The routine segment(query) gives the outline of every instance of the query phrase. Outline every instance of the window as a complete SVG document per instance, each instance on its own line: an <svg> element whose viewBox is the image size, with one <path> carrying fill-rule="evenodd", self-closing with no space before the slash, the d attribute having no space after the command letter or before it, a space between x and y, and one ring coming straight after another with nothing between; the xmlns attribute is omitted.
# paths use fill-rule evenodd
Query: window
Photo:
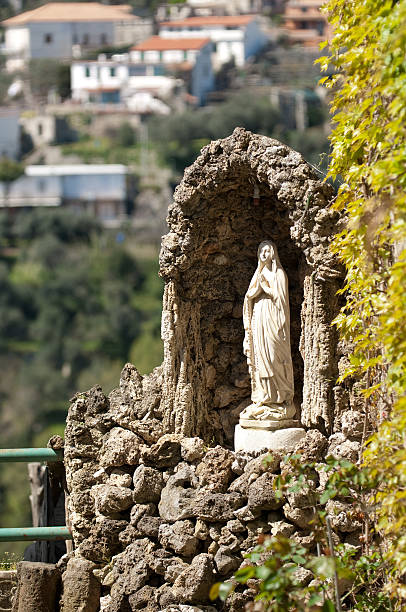
<svg viewBox="0 0 406 612"><path fill-rule="evenodd" d="M89 43L89 34L85 34L84 33L83 38L82 44L84 45L88 45Z"/></svg>
<svg viewBox="0 0 406 612"><path fill-rule="evenodd" d="M184 61L187 61L188 57L187 51L185 50L184 49L183 56Z"/></svg>
<svg viewBox="0 0 406 612"><path fill-rule="evenodd" d="M43 125L40 123L38 123L37 130L39 136L41 136L43 133Z"/></svg>
<svg viewBox="0 0 406 612"><path fill-rule="evenodd" d="M141 51L140 53L140 57L141 61L144 61L144 51Z"/></svg>
<svg viewBox="0 0 406 612"><path fill-rule="evenodd" d="M78 44L78 37L76 33L74 33L72 39L73 44Z"/></svg>
<svg viewBox="0 0 406 612"><path fill-rule="evenodd" d="M90 69L87 65L85 68L85 77L88 78L90 77Z"/></svg>
<svg viewBox="0 0 406 612"><path fill-rule="evenodd" d="M129 69L129 76L144 76L146 73L146 67L144 66L130 66Z"/></svg>
<svg viewBox="0 0 406 612"><path fill-rule="evenodd" d="M107 45L108 42L107 38L107 34L106 33L102 33L100 37L100 43L103 45Z"/></svg>
<svg viewBox="0 0 406 612"><path fill-rule="evenodd" d="M53 42L53 38L52 34L48 33L44 35L44 42L47 44L51 44Z"/></svg>
<svg viewBox="0 0 406 612"><path fill-rule="evenodd" d="M301 6L301 10L303 13L307 12L308 8L309 7L304 6L302 8Z"/></svg>
<svg viewBox="0 0 406 612"><path fill-rule="evenodd" d="M110 75L111 77L115 77L116 75L116 69L115 67L111 67L110 70Z"/></svg>
<svg viewBox="0 0 406 612"><path fill-rule="evenodd" d="M45 181L44 179L39 179L38 182L38 191L42 193L46 190L46 186Z"/></svg>
<svg viewBox="0 0 406 612"><path fill-rule="evenodd" d="M163 59L163 52L161 51L159 51L159 61L161 61L162 63Z"/></svg>

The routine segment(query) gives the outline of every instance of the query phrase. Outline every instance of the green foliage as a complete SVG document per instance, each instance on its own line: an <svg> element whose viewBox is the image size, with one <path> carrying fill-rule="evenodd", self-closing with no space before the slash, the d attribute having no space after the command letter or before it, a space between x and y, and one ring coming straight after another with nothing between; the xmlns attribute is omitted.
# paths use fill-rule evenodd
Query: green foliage
<svg viewBox="0 0 406 612"><path fill-rule="evenodd" d="M21 176L24 172L24 166L20 163L6 157L0 157L0 181L7 183L11 183Z"/></svg>
<svg viewBox="0 0 406 612"><path fill-rule="evenodd" d="M119 146L124 147L132 147L136 142L136 134L134 129L131 124L127 121L122 123L119 127L117 133L117 142Z"/></svg>
<svg viewBox="0 0 406 612"><path fill-rule="evenodd" d="M259 98L245 93L232 96L225 103L211 107L188 111L174 115L169 122L166 118L155 118L149 122L151 139L156 143L166 163L179 172L183 172L184 168L193 162L203 146L212 140L225 137L231 134L234 128L238 126L243 127L254 132L259 132L265 135L272 135L278 125L279 115L277 111L271 107L267 98Z"/></svg>
<svg viewBox="0 0 406 612"><path fill-rule="evenodd" d="M236 573L231 580L213 585L210 596L225 601L232 591L242 585L253 586L252 581L257 584L255 601L261 601L263 612L285 612L292 609L301 612L336 612L338 597L341 610L355 610L375 612L400 611L402 606L381 589L387 580L388 566L381 553L381 541L375 520L374 508L377 502L377 491L383 482L382 475L367 467L361 467L345 459L339 460L329 457L325 463L303 463L299 454L286 457L280 474L275 481L275 493L281 499L290 493L297 493L306 487L309 491L307 510L312 509L314 518L309 525L310 533L317 543L317 553L293 539L279 535L272 537L265 535L259 536L259 545L246 556L247 561ZM362 547L345 544L334 544L330 521L325 506L332 498L348 504L347 519L359 522L363 526ZM303 578L303 570L307 570L307 578ZM340 581L345 587L340 589Z"/></svg>
<svg viewBox="0 0 406 612"><path fill-rule="evenodd" d="M9 571L16 570L17 566L17 563L23 560L23 558L13 553L6 551L0 558L0 571Z"/></svg>
<svg viewBox="0 0 406 612"><path fill-rule="evenodd" d="M336 87L332 109L335 125L331 138L333 149L329 173L331 177L343 179L335 205L348 219L347 225L334 241L334 250L344 263L347 271L345 286L346 304L335 322L343 337L351 341L353 348L350 366L343 377L361 377L370 421L379 426L365 456L375 475L384 477L385 485L379 493L379 525L388 535L387 557L393 564L391 592L399 598L406 599L406 589L402 578L406 571L406 514L404 505L406 481L406 450L404 440L406 421L406 295L405 291L406 279L406 137L404 128L406 116L406 65L404 52L406 44L406 2L390 0L335 0L327 3L334 34L329 57L321 58L320 64L325 69L332 66L336 73L332 79L324 79L326 87Z"/></svg>
<svg viewBox="0 0 406 612"><path fill-rule="evenodd" d="M121 369L126 361L140 357L142 372L149 372L162 361L162 348L159 331L162 297L162 283L157 274L157 252L148 253L140 257L133 250L133 242L126 230L124 243L116 243L115 234L105 230L92 218L75 214L67 210L44 210L17 214L12 218L4 213L0 215L0 371L0 447L43 446L52 434L63 432L69 398L78 391L84 391L99 383L106 394L117 386ZM22 464L2 465L0 473L0 525L5 526L29 525L28 482L27 473ZM6 550L19 550L18 545L8 544ZM142 350L136 350L137 342Z"/></svg>

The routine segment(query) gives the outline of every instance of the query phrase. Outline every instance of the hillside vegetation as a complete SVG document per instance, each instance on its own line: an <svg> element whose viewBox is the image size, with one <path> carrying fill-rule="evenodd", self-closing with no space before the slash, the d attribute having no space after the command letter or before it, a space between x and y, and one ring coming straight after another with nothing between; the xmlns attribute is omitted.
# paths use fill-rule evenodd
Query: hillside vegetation
<svg viewBox="0 0 406 612"><path fill-rule="evenodd" d="M75 393L99 383L107 394L118 382L121 369L127 360L133 361L144 374L162 362L160 323L162 284L157 274L157 254L155 250L146 256L135 248L131 234L120 233L118 243L116 234L102 229L93 219L64 211L45 211L18 214L13 222L4 212L0 217L0 362L2 373L0 381L0 447L41 446L55 433L63 433L69 398ZM30 524L26 468L21 464L2 465L0 473L0 485L7 495L1 497L0 522L1 526L21 526Z"/></svg>

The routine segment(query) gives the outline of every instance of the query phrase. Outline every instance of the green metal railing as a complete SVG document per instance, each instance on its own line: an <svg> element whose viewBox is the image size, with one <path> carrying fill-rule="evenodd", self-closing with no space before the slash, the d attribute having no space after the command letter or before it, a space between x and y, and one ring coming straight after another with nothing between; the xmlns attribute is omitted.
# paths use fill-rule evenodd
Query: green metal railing
<svg viewBox="0 0 406 612"><path fill-rule="evenodd" d="M0 528L0 542L20 541L61 540L71 540L72 536L67 526L53 526L51 527L14 528Z"/></svg>
<svg viewBox="0 0 406 612"><path fill-rule="evenodd" d="M0 528L0 542L20 541L61 540L72 540L72 535L67 526L52 526L50 527L12 528ZM21 449L0 449L0 462L42 462L40 461L52 462L63 461L63 450L55 450L48 448L23 448Z"/></svg>
<svg viewBox="0 0 406 612"><path fill-rule="evenodd" d="M0 449L0 462L39 462L43 461L50 462L63 461L63 451L61 450L56 451L50 448L22 448L20 449Z"/></svg>

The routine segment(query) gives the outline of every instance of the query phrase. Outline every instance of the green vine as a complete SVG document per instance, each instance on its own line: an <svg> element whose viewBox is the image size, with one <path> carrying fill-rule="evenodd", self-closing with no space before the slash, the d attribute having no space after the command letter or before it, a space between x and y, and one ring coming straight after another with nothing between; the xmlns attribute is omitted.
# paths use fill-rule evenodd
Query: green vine
<svg viewBox="0 0 406 612"><path fill-rule="evenodd" d="M335 91L332 107L335 125L331 138L332 150L329 177L343 179L335 204L347 217L346 228L334 240L333 249L346 266L347 273L345 287L346 304L335 322L342 336L350 341L353 348L349 366L342 377L355 376L363 380L366 407L372 421L378 425L377 431L368 444L364 457L372 473L381 478L385 484L378 494L378 527L388 535L386 557L392 564L392 572L386 588L392 596L406 600L406 587L403 583L406 565L406 271L406 0L329 0L325 8L334 30L329 56L319 59L322 69L334 68L335 76L321 80Z"/></svg>

